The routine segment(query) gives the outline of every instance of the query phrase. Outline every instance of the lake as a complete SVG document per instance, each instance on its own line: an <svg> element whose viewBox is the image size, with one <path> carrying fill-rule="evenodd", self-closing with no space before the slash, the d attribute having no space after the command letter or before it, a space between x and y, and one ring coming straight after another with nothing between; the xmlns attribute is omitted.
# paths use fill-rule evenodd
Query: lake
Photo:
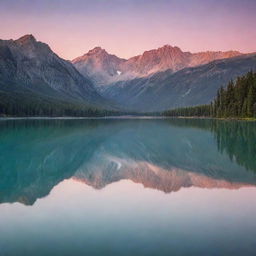
<svg viewBox="0 0 256 256"><path fill-rule="evenodd" d="M38 255L169 255L255 255L256 251L256 122L183 119L130 119L74 120L0 120L0 256Z"/></svg>

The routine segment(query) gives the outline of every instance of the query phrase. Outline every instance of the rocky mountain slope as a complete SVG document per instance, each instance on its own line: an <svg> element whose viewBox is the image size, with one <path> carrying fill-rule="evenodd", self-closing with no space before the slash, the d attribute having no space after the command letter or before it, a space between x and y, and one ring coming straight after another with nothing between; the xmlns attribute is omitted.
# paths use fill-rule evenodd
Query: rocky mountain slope
<svg viewBox="0 0 256 256"><path fill-rule="evenodd" d="M79 73L70 62L60 58L53 52L47 44L38 41L31 35L26 35L17 40L0 40L0 90L11 93L22 93L29 92L34 95L38 95L50 98L72 101L78 101L87 104L99 105L106 101L98 94L90 80Z"/></svg>
<svg viewBox="0 0 256 256"><path fill-rule="evenodd" d="M117 57L117 56L109 54L103 49L99 47L96 47L87 53L82 56L75 59L72 62L75 66L80 72L82 75L90 77L93 82L98 85L103 85L107 81L111 81L113 80L115 76L119 76L120 74L120 68L121 64L125 62L125 60Z"/></svg>
<svg viewBox="0 0 256 256"><path fill-rule="evenodd" d="M256 70L256 54L250 54L211 62L207 64L195 67L183 69L174 73L170 70L160 72L150 76L126 81L120 81L102 89L102 95L107 98L113 100L129 109L139 111L160 111L173 108L197 105L210 103L216 95L218 89L222 86L226 86L231 79L235 79L239 76L244 74L251 70Z"/></svg>
<svg viewBox="0 0 256 256"><path fill-rule="evenodd" d="M187 67L192 67L208 63L214 60L234 57L242 54L236 51L220 52L203 52L197 53L183 52L179 47L173 47L169 45L162 46L163 47L145 52L141 55L133 57L127 60L121 59L114 55L110 55L104 50L98 47L90 51L86 54L73 60L72 62L81 73L90 77L98 85L104 85L122 80L129 80L135 78L148 76L158 72L169 70L175 72Z"/></svg>

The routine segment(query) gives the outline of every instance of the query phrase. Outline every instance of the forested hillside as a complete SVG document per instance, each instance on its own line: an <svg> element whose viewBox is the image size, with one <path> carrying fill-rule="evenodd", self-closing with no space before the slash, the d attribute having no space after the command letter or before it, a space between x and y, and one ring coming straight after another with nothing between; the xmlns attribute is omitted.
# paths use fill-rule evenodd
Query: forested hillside
<svg viewBox="0 0 256 256"><path fill-rule="evenodd" d="M250 71L245 75L237 78L236 81L231 80L228 84L226 88L221 87L218 91L215 100L211 104L192 107L180 108L167 111L164 112L163 115L172 116L199 116L223 118L256 118L256 73Z"/></svg>
<svg viewBox="0 0 256 256"><path fill-rule="evenodd" d="M236 82L230 81L230 82L225 90L222 86L218 91L217 96L213 104L213 115L217 117L256 117L256 74L251 71L244 76L237 78Z"/></svg>
<svg viewBox="0 0 256 256"><path fill-rule="evenodd" d="M89 117L93 117L111 115L116 115L120 113L112 111L96 108L92 106L83 104L57 100L53 98L41 96L28 92L21 93L16 92L10 93L4 91L0 91L0 117L11 116L16 116L20 117L29 116L47 116L51 117L62 116L72 116Z"/></svg>

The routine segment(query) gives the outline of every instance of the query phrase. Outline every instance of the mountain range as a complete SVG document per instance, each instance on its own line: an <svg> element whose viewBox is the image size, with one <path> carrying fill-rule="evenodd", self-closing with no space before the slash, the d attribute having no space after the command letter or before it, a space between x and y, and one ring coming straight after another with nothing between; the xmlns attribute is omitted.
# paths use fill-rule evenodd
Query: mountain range
<svg viewBox="0 0 256 256"><path fill-rule="evenodd" d="M37 97L46 101L62 101L82 104L89 107L141 112L154 111L161 111L173 108L211 103L214 98L218 89L222 86L226 86L228 81L246 73L250 70L256 70L256 54L243 54L237 51L215 52L211 51L195 53L183 52L180 48L167 45L157 49L146 51L142 54L126 60L109 53L100 47L96 47L85 54L70 61L64 60L54 53L47 44L38 41L31 35L26 35L16 40L0 40L0 93L4 98L15 95L16 98L23 97L37 99Z"/></svg>
<svg viewBox="0 0 256 256"><path fill-rule="evenodd" d="M190 68L186 68L176 72L169 70L163 72L159 72L151 76L124 81L119 81L101 89L101 92L104 97L110 100L114 100L125 108L132 110L145 112L150 111L163 111L167 109L171 109L181 107L200 105L204 104L208 104L215 98L217 91L222 85L224 88L231 79L235 79L251 70L256 70L256 54L249 54L236 57L214 61L206 64Z"/></svg>
<svg viewBox="0 0 256 256"><path fill-rule="evenodd" d="M128 80L140 77L146 77L155 73L170 70L171 72L175 72L187 67L192 67L205 64L217 59L229 58L242 55L239 51L215 52L203 52L197 53L183 52L180 48L167 45L160 48L144 52L143 54L131 58L127 60L119 58L114 55L108 54L105 50L100 47L95 48L84 55L73 60L72 62L81 73L92 78L96 83L96 85L104 85L123 80Z"/></svg>

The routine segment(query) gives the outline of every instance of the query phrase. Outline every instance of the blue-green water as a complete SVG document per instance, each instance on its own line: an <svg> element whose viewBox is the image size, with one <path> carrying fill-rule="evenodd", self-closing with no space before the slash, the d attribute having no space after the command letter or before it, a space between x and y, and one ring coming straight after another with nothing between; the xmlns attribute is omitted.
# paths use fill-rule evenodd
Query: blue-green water
<svg viewBox="0 0 256 256"><path fill-rule="evenodd" d="M26 120L0 121L0 256L16 255L171 255L256 255L256 250L256 122L233 122L202 120L181 120L175 119L123 120Z"/></svg>

